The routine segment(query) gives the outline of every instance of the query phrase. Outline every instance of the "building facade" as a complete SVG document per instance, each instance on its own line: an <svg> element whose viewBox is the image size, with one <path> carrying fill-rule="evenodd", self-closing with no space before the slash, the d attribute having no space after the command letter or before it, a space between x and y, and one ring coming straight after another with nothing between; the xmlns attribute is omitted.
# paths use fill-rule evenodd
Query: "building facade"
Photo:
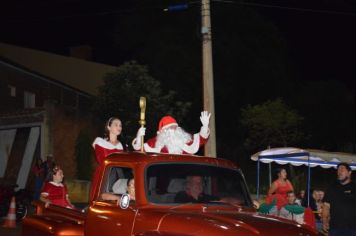
<svg viewBox="0 0 356 236"><path fill-rule="evenodd" d="M34 178L31 172L32 167L37 159L45 160L47 155L52 154L55 162L63 168L66 178L72 179L76 177L75 145L80 132L84 130L91 138L95 137L98 129L102 128L91 112L91 107L95 93L96 87L100 86L99 82L106 73L113 71L115 67L97 64L93 66L93 62L86 62L82 60L55 55L44 54L40 52L33 52L28 53L28 49L24 49L24 53L17 47L13 48L0 43L0 179L0 184L17 184L19 188L32 188ZM41 58L44 70L41 70L41 63L31 64L31 53L37 58ZM50 65L52 60L52 65L59 67L48 71L47 60ZM66 72L68 76L59 68L71 68ZM28 64L23 58L19 57L19 54L27 58ZM88 162L93 161L93 156L88 157ZM78 75L77 82L73 74ZM84 69L89 68L99 73ZM88 79L88 83L82 82ZM96 79L91 78L94 74ZM14 51L14 56L10 53ZM69 79L70 75L74 77Z"/></svg>

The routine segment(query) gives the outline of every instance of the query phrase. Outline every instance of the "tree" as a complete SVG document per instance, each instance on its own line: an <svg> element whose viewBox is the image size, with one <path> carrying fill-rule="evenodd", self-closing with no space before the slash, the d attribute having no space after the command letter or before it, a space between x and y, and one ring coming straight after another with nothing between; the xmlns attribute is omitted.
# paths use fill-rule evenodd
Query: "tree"
<svg viewBox="0 0 356 236"><path fill-rule="evenodd" d="M303 119L298 113L290 108L280 99L277 99L273 101L268 101L260 105L251 106L250 104L247 108L242 109L242 116L241 123L247 130L247 137L245 143L249 150L260 150L270 146L280 146L295 145L299 143L303 136L300 126Z"/></svg>
<svg viewBox="0 0 356 236"><path fill-rule="evenodd" d="M146 97L147 104L146 107L146 125L148 128L146 135L150 136L155 134L159 119L163 116L168 114L173 116L179 120L184 118L190 107L190 103L176 100L175 97L176 91L162 91L160 82L150 76L147 67L139 64L134 61L129 61L118 67L116 71L107 75L104 79L104 85L99 88L99 94L95 101L94 110L99 117L104 121L113 116L120 118L123 124L123 131L129 135L124 135L124 142L130 140L135 137L139 124L138 125L140 111L139 104L139 98L142 96Z"/></svg>
<svg viewBox="0 0 356 236"><path fill-rule="evenodd" d="M78 179L85 180L91 180L92 168L92 162L90 157L92 157L92 152L91 141L89 137L89 135L85 130L81 130L76 140L75 150L76 164L77 165L76 170L76 174Z"/></svg>

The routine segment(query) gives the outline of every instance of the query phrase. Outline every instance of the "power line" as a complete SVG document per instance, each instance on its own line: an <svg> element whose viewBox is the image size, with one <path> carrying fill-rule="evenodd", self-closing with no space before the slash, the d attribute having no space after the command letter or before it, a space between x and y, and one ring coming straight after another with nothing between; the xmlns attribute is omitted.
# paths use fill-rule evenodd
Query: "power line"
<svg viewBox="0 0 356 236"><path fill-rule="evenodd" d="M258 7L271 8L282 9L298 11L306 12L319 13L326 14L343 15L356 16L356 13L339 11L321 10L317 9L305 8L295 7L291 7L276 5L265 4L255 3L240 2L228 0L212 0L212 2L225 3L241 5Z"/></svg>
<svg viewBox="0 0 356 236"><path fill-rule="evenodd" d="M121 15L128 14L136 12L151 10L162 10L165 8L161 6L151 6L149 7L140 7L127 9L113 10L105 10L98 12L87 13L79 14L70 14L66 15L50 16L49 17L45 16L6 16L2 15L1 14L0 19L13 20L26 20L26 21L30 20L34 21L47 20L55 20L66 19L90 17L105 17L113 15Z"/></svg>
<svg viewBox="0 0 356 236"><path fill-rule="evenodd" d="M26 20L27 21L55 20L67 19L89 17L106 17L114 15L119 15L130 14L134 12L152 10L158 10L167 11L168 8L160 6L144 6L146 7L133 8L129 9L111 10L106 10L99 12L88 13L82 14L75 14L52 16L48 17L44 16L41 17L37 16L3 16L5 15L0 16L0 19L18 21ZM277 5L270 4L252 3L244 2L229 0L211 0L211 2L233 4L253 7L272 8L276 9L297 11L306 12L326 14L352 16L356 16L356 13L350 12L341 11L323 10L317 9L296 7L292 7ZM199 1L190 1L185 4L187 9L189 5L196 5L200 3Z"/></svg>

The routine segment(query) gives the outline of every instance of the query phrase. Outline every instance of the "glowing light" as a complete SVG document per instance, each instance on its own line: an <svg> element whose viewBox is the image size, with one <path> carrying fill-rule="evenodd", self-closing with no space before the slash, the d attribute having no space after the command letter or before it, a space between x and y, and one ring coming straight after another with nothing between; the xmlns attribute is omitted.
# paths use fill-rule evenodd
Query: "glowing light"
<svg viewBox="0 0 356 236"><path fill-rule="evenodd" d="M220 228L227 230L230 229L226 226L220 225Z"/></svg>

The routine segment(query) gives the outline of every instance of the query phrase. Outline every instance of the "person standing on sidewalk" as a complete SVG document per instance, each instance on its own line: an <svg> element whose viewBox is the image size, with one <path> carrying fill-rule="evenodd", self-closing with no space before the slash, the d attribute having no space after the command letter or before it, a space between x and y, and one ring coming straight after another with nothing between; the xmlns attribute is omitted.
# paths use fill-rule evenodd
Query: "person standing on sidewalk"
<svg viewBox="0 0 356 236"><path fill-rule="evenodd" d="M44 171L45 173L42 163L43 163L41 158L37 158L35 161L35 163L32 168L32 172L35 177L35 183L33 196L33 200L38 200L40 196L40 194L45 176L44 175Z"/></svg>
<svg viewBox="0 0 356 236"><path fill-rule="evenodd" d="M323 230L329 233L330 236L356 236L356 182L352 181L351 178L352 170L349 164L342 162L337 165L337 182L329 187L325 194L323 206L322 211L322 222Z"/></svg>

